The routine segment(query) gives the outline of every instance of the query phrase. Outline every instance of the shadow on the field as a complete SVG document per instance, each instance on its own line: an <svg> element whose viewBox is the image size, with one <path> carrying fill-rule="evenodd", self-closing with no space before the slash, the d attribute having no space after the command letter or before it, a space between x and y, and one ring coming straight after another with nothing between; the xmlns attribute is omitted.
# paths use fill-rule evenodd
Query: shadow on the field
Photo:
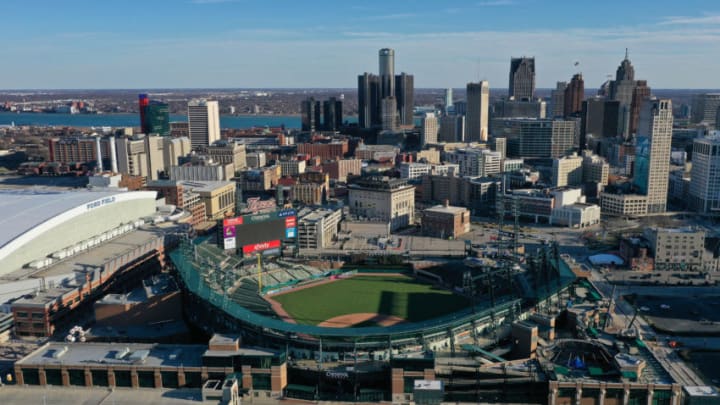
<svg viewBox="0 0 720 405"><path fill-rule="evenodd" d="M377 312L381 314L392 315L396 315L402 317L404 315L395 312L395 308L397 299L397 294L393 292L389 291L383 291L381 294Z"/></svg>
<svg viewBox="0 0 720 405"><path fill-rule="evenodd" d="M378 307L378 313L390 315L394 315L412 322L416 322L435 318L443 316L470 306L470 302L465 298L458 295L441 292L414 293L400 294L393 292L383 291L381 295Z"/></svg>
<svg viewBox="0 0 720 405"><path fill-rule="evenodd" d="M413 293L408 296L408 301L407 320L414 322L431 319L443 316L467 307L471 304L469 301L463 297L453 294L439 293L432 292L428 293Z"/></svg>

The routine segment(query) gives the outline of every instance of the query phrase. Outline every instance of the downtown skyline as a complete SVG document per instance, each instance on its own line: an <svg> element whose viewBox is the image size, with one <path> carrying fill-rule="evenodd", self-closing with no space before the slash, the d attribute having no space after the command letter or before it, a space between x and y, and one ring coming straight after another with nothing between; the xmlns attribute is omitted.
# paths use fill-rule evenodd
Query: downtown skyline
<svg viewBox="0 0 720 405"><path fill-rule="evenodd" d="M712 1L686 1L681 6L668 1L622 3L615 1L577 6L573 2L529 0L448 1L439 5L424 1L365 2L361 5L332 3L321 1L305 4L281 1L271 3L239 0L194 0L186 1L159 1L149 4L133 1L117 4L78 1L60 4L36 0L31 14L24 3L5 4L4 76L0 77L0 89L167 88L353 88L357 72L377 70L376 49L387 47L396 51L396 71L413 72L417 88L464 87L469 81L488 80L492 88L507 88L510 57L535 56L537 88L553 88L556 81L567 81L576 72L582 72L587 88L598 88L615 69L628 47L632 62L655 88L720 88L720 77L714 74L712 58L720 52L720 7ZM688 66L693 66L693 75L688 74Z"/></svg>

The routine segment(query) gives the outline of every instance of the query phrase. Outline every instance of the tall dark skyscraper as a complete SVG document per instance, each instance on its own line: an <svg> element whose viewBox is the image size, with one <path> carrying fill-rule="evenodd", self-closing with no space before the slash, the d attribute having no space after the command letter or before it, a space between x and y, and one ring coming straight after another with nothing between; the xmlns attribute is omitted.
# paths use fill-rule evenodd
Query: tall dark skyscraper
<svg viewBox="0 0 720 405"><path fill-rule="evenodd" d="M414 77L403 72L399 75L395 75L395 96L397 103L398 117L399 115L398 124L401 125L413 125L414 99Z"/></svg>
<svg viewBox="0 0 720 405"><path fill-rule="evenodd" d="M639 117L643 102L651 97L651 88L647 84L647 80L637 80L632 95L631 107L630 122L630 133L637 133Z"/></svg>
<svg viewBox="0 0 720 405"><path fill-rule="evenodd" d="M369 128L381 125L380 82L380 78L376 75L365 73L362 75L358 76L358 123L361 128Z"/></svg>
<svg viewBox="0 0 720 405"><path fill-rule="evenodd" d="M343 114L342 105L342 101L333 97L323 102L323 129L327 131L338 131L342 124Z"/></svg>
<svg viewBox="0 0 720 405"><path fill-rule="evenodd" d="M320 102L311 97L301 102L301 126L303 131L316 131L321 129L321 123L320 119L321 115L321 111Z"/></svg>
<svg viewBox="0 0 720 405"><path fill-rule="evenodd" d="M587 144L590 137L598 139L601 138L613 138L617 136L619 132L620 104L618 101L607 100L603 98L590 98L582 102L581 121L581 126L579 144L581 150L585 149L588 145Z"/></svg>
<svg viewBox="0 0 720 405"><path fill-rule="evenodd" d="M619 101L621 110L620 127L621 131L620 135L625 139L629 139L631 135L631 119L632 101L635 84L635 73L634 68L628 57L628 53L626 48L625 57L616 70L616 79L610 83L610 100Z"/></svg>
<svg viewBox="0 0 720 405"><path fill-rule="evenodd" d="M488 81L481 81L477 83L468 83L466 87L467 110L466 113L466 132L464 138L466 142L487 142L488 138L489 97L490 90Z"/></svg>
<svg viewBox="0 0 720 405"><path fill-rule="evenodd" d="M523 57L519 58L511 58L511 63L509 79L509 97L513 97L517 100L528 100L534 98L535 84L535 61L534 57Z"/></svg>
<svg viewBox="0 0 720 405"><path fill-rule="evenodd" d="M582 75L579 73L574 75L565 89L563 101L564 103L564 117L576 116L580 114L582 110L582 102L584 99L584 81Z"/></svg>
<svg viewBox="0 0 720 405"><path fill-rule="evenodd" d="M157 134L163 136L170 136L169 105L159 101L151 100L149 104L145 108L143 131L143 133L150 134Z"/></svg>
<svg viewBox="0 0 720 405"><path fill-rule="evenodd" d="M145 119L145 108L149 103L149 99L148 95L143 93L138 95L139 112L140 116L140 124L142 132L145 133L144 131Z"/></svg>
<svg viewBox="0 0 720 405"><path fill-rule="evenodd" d="M379 76L368 73L358 76L358 123L361 128L381 127L384 122L392 122L401 125L413 125L414 91L414 76L404 73L395 76L394 57L394 49L384 48L379 51ZM383 100L391 97L395 100L391 103L385 103L386 107L391 104L396 105L395 118L389 119L390 111L382 111Z"/></svg>
<svg viewBox="0 0 720 405"><path fill-rule="evenodd" d="M394 49L384 48L379 50L379 73L381 84L381 93L380 98L395 96Z"/></svg>
<svg viewBox="0 0 720 405"><path fill-rule="evenodd" d="M145 134L157 134L163 136L170 136L169 109L168 104L154 100L150 100L146 94L139 94L139 105L141 125L141 132Z"/></svg>
<svg viewBox="0 0 720 405"><path fill-rule="evenodd" d="M552 107L551 114L550 118L555 118L564 117L565 105L565 92L567 88L567 82L556 82L556 89L551 92L551 101Z"/></svg>

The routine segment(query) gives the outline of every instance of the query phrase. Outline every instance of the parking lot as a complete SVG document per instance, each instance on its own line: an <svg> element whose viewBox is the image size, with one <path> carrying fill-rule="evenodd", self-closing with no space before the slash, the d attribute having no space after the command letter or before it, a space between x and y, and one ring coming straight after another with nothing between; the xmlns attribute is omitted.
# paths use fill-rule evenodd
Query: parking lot
<svg viewBox="0 0 720 405"><path fill-rule="evenodd" d="M638 295L636 301L636 307L653 327L663 332L675 335L720 335L720 296L714 295L700 295L692 297L678 295L671 296Z"/></svg>

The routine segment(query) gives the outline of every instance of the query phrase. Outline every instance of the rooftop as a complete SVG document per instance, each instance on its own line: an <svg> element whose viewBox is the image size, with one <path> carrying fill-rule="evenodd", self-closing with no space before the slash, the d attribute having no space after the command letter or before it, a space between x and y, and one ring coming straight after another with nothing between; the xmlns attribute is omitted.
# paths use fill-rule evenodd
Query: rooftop
<svg viewBox="0 0 720 405"><path fill-rule="evenodd" d="M178 183L185 188L191 189L196 192L211 192L220 188L225 187L229 185L234 185L235 183L231 181L182 181Z"/></svg>
<svg viewBox="0 0 720 405"><path fill-rule="evenodd" d="M19 365L43 365L88 366L95 364L140 365L148 367L202 367L202 355L206 350L206 345L175 345L126 343L122 344L112 343L80 343L52 342L46 344L18 362Z"/></svg>
<svg viewBox="0 0 720 405"><path fill-rule="evenodd" d="M126 294L108 294L96 303L101 304L116 304L137 303L144 302L155 296L169 293L179 290L174 280L168 274L160 274L142 281L143 285Z"/></svg>
<svg viewBox="0 0 720 405"><path fill-rule="evenodd" d="M354 189L392 190L411 187L405 179L390 178L385 176L371 176L358 179L355 183L349 185L349 188Z"/></svg>
<svg viewBox="0 0 720 405"><path fill-rule="evenodd" d="M122 193L116 190L110 191L61 191L31 190L0 190L0 210L3 214L0 218L0 247L4 246L27 231L71 209Z"/></svg>
<svg viewBox="0 0 720 405"><path fill-rule="evenodd" d="M458 214L463 213L468 211L466 207L449 206L441 205L437 205L426 209L425 212L445 214Z"/></svg>
<svg viewBox="0 0 720 405"><path fill-rule="evenodd" d="M299 221L312 222L316 222L329 215L333 214L336 210L324 208L319 209L315 210L304 215L298 215Z"/></svg>

